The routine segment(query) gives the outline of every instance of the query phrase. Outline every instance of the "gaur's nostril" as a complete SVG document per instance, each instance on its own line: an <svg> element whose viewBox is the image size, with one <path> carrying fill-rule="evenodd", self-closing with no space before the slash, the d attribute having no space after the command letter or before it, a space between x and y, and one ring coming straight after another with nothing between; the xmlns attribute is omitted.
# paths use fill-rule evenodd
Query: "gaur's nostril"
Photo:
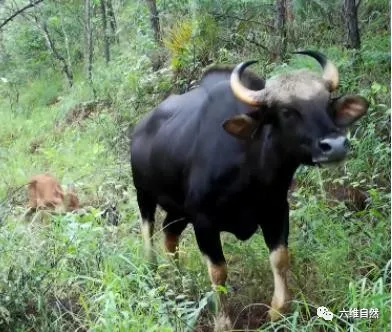
<svg viewBox="0 0 392 332"><path fill-rule="evenodd" d="M321 141L320 140L319 145L320 149L324 152L327 152L331 150L332 149L331 145L325 142Z"/></svg>

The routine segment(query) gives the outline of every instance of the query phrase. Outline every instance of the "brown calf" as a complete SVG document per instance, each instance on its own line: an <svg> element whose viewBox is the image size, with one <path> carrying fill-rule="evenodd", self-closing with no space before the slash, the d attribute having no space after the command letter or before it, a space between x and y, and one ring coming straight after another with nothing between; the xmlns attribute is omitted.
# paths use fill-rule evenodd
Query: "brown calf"
<svg viewBox="0 0 392 332"><path fill-rule="evenodd" d="M45 208L54 210L59 208L69 212L79 208L79 201L74 191L74 187L69 187L65 194L60 184L56 178L47 174L39 174L31 178L28 183L28 190L29 208L33 210Z"/></svg>

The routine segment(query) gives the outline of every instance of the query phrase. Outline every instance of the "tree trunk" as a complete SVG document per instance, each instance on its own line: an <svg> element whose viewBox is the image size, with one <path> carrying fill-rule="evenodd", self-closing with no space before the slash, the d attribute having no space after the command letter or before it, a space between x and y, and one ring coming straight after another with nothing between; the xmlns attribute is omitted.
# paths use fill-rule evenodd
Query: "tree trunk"
<svg viewBox="0 0 392 332"><path fill-rule="evenodd" d="M110 61L110 42L107 24L106 6L105 1L106 0L101 0L100 3L101 12L102 18L102 25L104 37L104 51L105 61L107 65Z"/></svg>
<svg viewBox="0 0 392 332"><path fill-rule="evenodd" d="M92 80L92 65L93 59L92 38L91 16L91 4L90 0L85 0L85 6L84 10L85 24L84 28L85 40L85 49L84 53L87 75L89 81L91 82Z"/></svg>
<svg viewBox="0 0 392 332"><path fill-rule="evenodd" d="M60 62L62 66L62 70L66 77L68 81L70 87L74 86L73 85L73 74L71 69L64 57L59 53L55 45L55 43L51 36L50 36L46 21L42 23L41 30L42 32L47 46L52 55L56 60Z"/></svg>
<svg viewBox="0 0 392 332"><path fill-rule="evenodd" d="M61 28L64 36L65 46L66 52L67 64L70 70L72 71L72 67L71 54L69 44L69 40L68 35L65 29L63 22L63 18L61 17L60 16Z"/></svg>
<svg viewBox="0 0 392 332"><path fill-rule="evenodd" d="M293 0L286 0L286 18L288 23L292 23L294 20L294 13L293 4Z"/></svg>
<svg viewBox="0 0 392 332"><path fill-rule="evenodd" d="M107 12L109 19L111 30L111 37L114 42L119 43L119 37L117 33L117 23L114 11L113 9L112 0L107 0Z"/></svg>
<svg viewBox="0 0 392 332"><path fill-rule="evenodd" d="M360 49L360 35L358 27L357 9L359 5L359 2L356 4L355 0L344 0L343 14L345 21L345 27L346 43L348 48Z"/></svg>
<svg viewBox="0 0 392 332"><path fill-rule="evenodd" d="M276 57L283 58L286 53L287 47L287 33L288 29L287 26L287 22L291 17L292 12L291 11L291 0L276 0L276 14L275 27L277 39L276 52Z"/></svg>
<svg viewBox="0 0 392 332"><path fill-rule="evenodd" d="M161 35L159 18L156 4L156 0L146 0L148 7L149 7L150 17L151 26L154 34L154 38L157 44L160 45L162 44L162 40Z"/></svg>

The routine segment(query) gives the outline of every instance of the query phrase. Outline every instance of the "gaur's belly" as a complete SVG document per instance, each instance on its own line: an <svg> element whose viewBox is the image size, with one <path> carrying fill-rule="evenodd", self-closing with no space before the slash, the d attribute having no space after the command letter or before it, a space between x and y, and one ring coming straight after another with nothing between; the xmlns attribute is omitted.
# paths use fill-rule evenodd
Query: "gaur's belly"
<svg viewBox="0 0 392 332"><path fill-rule="evenodd" d="M202 208L200 211L185 211L183 204L183 197L179 196L175 197L172 195L159 195L158 204L165 210L175 212L178 214L183 214L184 218L186 215L192 223L197 221L197 214L202 213L208 215L214 229L216 226L221 231L229 232L236 236L240 240L248 240L257 230L262 221L261 218L267 207L259 205L261 204L249 204L249 202L239 201L227 203L220 206L213 206L214 204L210 205L206 214Z"/></svg>
<svg viewBox="0 0 392 332"><path fill-rule="evenodd" d="M251 211L244 209L244 210L240 209L231 213L227 213L218 219L219 221L220 230L229 232L233 234L240 240L246 240L250 238L257 230L260 222L258 215L257 215Z"/></svg>

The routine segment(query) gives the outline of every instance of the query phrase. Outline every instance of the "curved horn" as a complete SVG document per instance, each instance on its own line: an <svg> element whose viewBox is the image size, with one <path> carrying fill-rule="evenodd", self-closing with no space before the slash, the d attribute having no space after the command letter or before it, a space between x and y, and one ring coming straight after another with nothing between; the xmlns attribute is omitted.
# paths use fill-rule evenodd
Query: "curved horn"
<svg viewBox="0 0 392 332"><path fill-rule="evenodd" d="M265 91L263 90L251 90L244 86L241 81L240 77L246 67L257 62L257 61L253 60L238 64L233 70L230 78L230 82L231 88L235 96L240 100L249 105L258 106L262 104L264 99Z"/></svg>
<svg viewBox="0 0 392 332"><path fill-rule="evenodd" d="M328 60L326 56L319 52L307 50L308 51L298 51L293 53L307 55L312 57L318 61L322 67L324 71L323 74L323 78L328 84L328 88L330 92L334 91L338 87L339 81L339 75L337 67L329 60Z"/></svg>

